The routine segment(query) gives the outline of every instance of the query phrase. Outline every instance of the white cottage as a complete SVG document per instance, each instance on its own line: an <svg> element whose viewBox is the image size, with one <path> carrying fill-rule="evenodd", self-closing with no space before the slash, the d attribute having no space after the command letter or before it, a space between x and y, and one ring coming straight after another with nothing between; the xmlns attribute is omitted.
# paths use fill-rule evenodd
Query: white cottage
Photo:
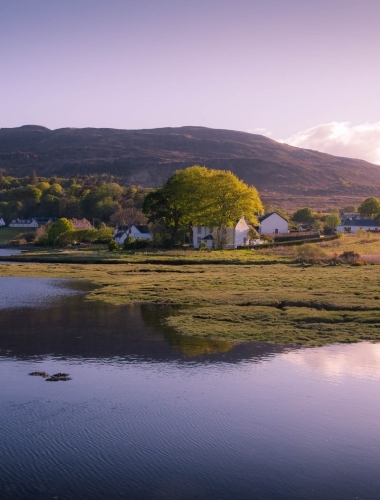
<svg viewBox="0 0 380 500"><path fill-rule="evenodd" d="M3 226L5 226L5 223L3 219L1 217L0 220L0 227Z"/></svg>
<svg viewBox="0 0 380 500"><path fill-rule="evenodd" d="M31 219L15 219L10 222L9 227L14 227L29 228L34 229L39 227L39 223L37 222L35 218Z"/></svg>
<svg viewBox="0 0 380 500"><path fill-rule="evenodd" d="M121 226L117 227L113 235L113 237L119 245L123 245L128 236L134 239L139 238L141 239L152 240L152 236L147 225L133 225L129 228L128 226Z"/></svg>
<svg viewBox="0 0 380 500"><path fill-rule="evenodd" d="M380 224L374 220L370 219L364 219L358 216L356 217L348 217L335 229L339 232L344 233L342 232L354 233L361 229L369 231L380 231Z"/></svg>
<svg viewBox="0 0 380 500"><path fill-rule="evenodd" d="M259 227L259 234L268 234L287 233L289 232L288 225L288 221L275 212L272 212L259 217L260 226Z"/></svg>
<svg viewBox="0 0 380 500"><path fill-rule="evenodd" d="M248 235L249 227L243 216L233 227L226 228L226 235L227 243L225 248L230 249L234 249L240 246L244 246L249 244ZM203 226L193 226L193 244L194 248L199 248L202 243L206 243L207 247L211 249L215 247L216 233L216 228L210 228Z"/></svg>

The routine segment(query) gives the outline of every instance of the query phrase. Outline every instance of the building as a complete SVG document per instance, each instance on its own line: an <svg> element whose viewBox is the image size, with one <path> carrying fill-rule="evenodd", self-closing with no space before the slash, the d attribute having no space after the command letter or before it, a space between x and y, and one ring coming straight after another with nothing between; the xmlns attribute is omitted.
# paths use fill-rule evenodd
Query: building
<svg viewBox="0 0 380 500"><path fill-rule="evenodd" d="M353 216L344 219L341 224L341 225L336 228L337 231L343 233L345 232L350 233L354 233L361 229L368 231L380 231L380 224L374 220L370 219L364 219L359 216Z"/></svg>
<svg viewBox="0 0 380 500"><path fill-rule="evenodd" d="M86 219L85 218L81 219L77 219L73 218L74 219L70 219L70 221L73 225L75 229L76 230L80 230L93 229L93 227L91 223Z"/></svg>
<svg viewBox="0 0 380 500"><path fill-rule="evenodd" d="M25 228L29 228L34 229L39 227L39 223L37 222L35 218L31 219L19 219L19 218L11 221L9 225L9 227Z"/></svg>
<svg viewBox="0 0 380 500"><path fill-rule="evenodd" d="M259 222L260 224L258 230L259 234L268 234L287 233L289 232L288 225L288 221L275 212L271 212L260 217L259 218Z"/></svg>
<svg viewBox="0 0 380 500"><path fill-rule="evenodd" d="M0 220L0 227L3 226L5 226L5 223L3 219L1 217Z"/></svg>
<svg viewBox="0 0 380 500"><path fill-rule="evenodd" d="M133 225L129 228L128 226L118 226L114 232L113 237L119 245L123 245L125 240L129 237L136 239L138 238L148 240L152 240L152 236L147 225Z"/></svg>
<svg viewBox="0 0 380 500"><path fill-rule="evenodd" d="M222 246L228 249L236 248L239 246L245 246L249 244L248 234L249 226L243 217L232 227L224 228L226 233L226 244ZM216 248L217 232L217 228L209 228L205 226L193 226L193 244L194 248L199 248L202 243L206 243L207 248Z"/></svg>

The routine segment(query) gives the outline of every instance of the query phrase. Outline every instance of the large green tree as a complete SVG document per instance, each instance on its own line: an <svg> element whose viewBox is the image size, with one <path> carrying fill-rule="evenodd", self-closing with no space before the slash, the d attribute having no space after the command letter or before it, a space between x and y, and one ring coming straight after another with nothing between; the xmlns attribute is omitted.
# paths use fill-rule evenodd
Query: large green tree
<svg viewBox="0 0 380 500"><path fill-rule="evenodd" d="M247 185L235 176L232 172L219 170L209 169L199 166L194 166L183 170L178 170L166 183L163 187L150 193L146 196L143 208L143 212L147 215L149 222L159 223L166 227L171 238L174 242L181 228L191 225L202 225L218 229L225 228L232 225L244 215L253 222L257 222L255 214L263 213L263 208L260 198L256 189Z"/></svg>
<svg viewBox="0 0 380 500"><path fill-rule="evenodd" d="M47 234L48 240L50 244L54 244L55 240L60 236L67 232L71 232L75 230L75 229L71 221L70 221L66 218L60 218L55 222L51 224L48 230Z"/></svg>
<svg viewBox="0 0 380 500"><path fill-rule="evenodd" d="M366 199L359 205L358 210L360 214L361 215L365 217L371 217L375 216L380 213L380 200L374 197L370 197Z"/></svg>
<svg viewBox="0 0 380 500"><path fill-rule="evenodd" d="M307 207L300 209L293 213L292 220L295 222L313 222L314 218L313 213L310 207Z"/></svg>

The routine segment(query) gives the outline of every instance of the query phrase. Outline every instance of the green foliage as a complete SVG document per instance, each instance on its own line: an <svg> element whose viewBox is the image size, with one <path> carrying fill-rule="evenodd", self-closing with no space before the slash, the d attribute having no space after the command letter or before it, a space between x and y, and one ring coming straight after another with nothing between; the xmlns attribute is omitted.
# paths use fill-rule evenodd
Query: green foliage
<svg viewBox="0 0 380 500"><path fill-rule="evenodd" d="M231 172L226 171L209 169L195 165L186 169L177 171L166 183L162 188L151 192L146 196L143 207L143 211L150 223L159 223L165 227L173 243L177 241L180 229L192 225L198 226L202 225L215 228L223 228L231 226L244 215L253 222L257 222L255 214L262 213L263 207L257 191L254 187L248 186Z"/></svg>
<svg viewBox="0 0 380 500"><path fill-rule="evenodd" d="M111 251L111 252L119 249L119 247L118 243L114 240L112 238L108 244L108 250Z"/></svg>
<svg viewBox="0 0 380 500"><path fill-rule="evenodd" d="M146 248L150 245L150 241L146 239L138 238L133 238L129 236L124 242L123 247L125 250L134 249L141 249Z"/></svg>
<svg viewBox="0 0 380 500"><path fill-rule="evenodd" d="M380 213L380 200L374 197L370 197L366 199L359 205L358 210L358 211L362 216L367 217L372 217Z"/></svg>
<svg viewBox="0 0 380 500"><path fill-rule="evenodd" d="M328 228L334 229L341 224L341 220L338 214L336 213L331 213L327 218L325 223L325 227Z"/></svg>
<svg viewBox="0 0 380 500"><path fill-rule="evenodd" d="M313 213L310 207L306 207L300 209L293 213L292 218L293 222L313 222L314 218Z"/></svg>
<svg viewBox="0 0 380 500"><path fill-rule="evenodd" d="M59 219L55 222L51 224L47 232L47 237L50 244L54 244L55 240L60 236L67 232L72 232L74 231L74 227L72 223L67 219L66 218L62 218L60 219Z"/></svg>

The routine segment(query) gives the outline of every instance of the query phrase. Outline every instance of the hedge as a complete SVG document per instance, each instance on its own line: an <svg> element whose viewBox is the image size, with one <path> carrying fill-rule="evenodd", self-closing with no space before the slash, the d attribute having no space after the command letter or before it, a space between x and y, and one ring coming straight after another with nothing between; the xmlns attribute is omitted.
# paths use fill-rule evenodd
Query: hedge
<svg viewBox="0 0 380 500"><path fill-rule="evenodd" d="M269 248L279 246L294 246L301 245L307 243L315 243L337 239L341 236L337 235L332 235L330 236L326 236L322 238L314 238L298 240L281 242L276 242L256 245L248 246L238 246L237 249L240 250L245 250L250 249L257 250L265 248Z"/></svg>

